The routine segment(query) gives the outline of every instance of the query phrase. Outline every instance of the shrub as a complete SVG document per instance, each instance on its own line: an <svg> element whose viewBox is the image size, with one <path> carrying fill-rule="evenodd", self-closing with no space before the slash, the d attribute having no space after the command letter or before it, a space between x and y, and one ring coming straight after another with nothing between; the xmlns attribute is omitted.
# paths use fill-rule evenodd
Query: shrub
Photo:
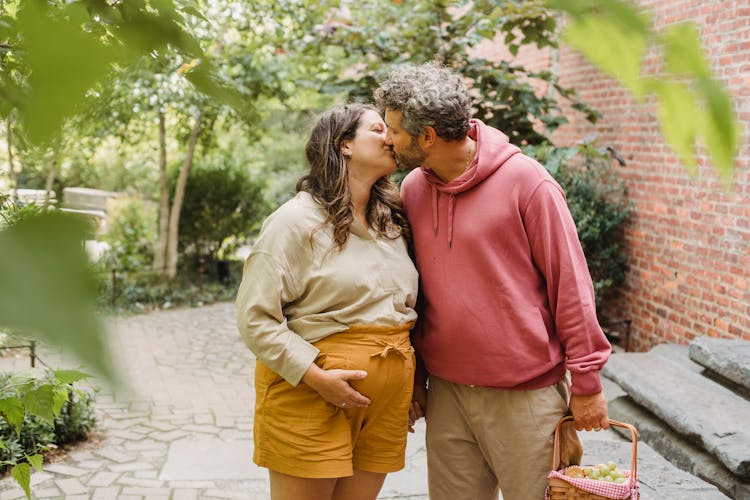
<svg viewBox="0 0 750 500"><path fill-rule="evenodd" d="M233 300L242 274L243 262L233 260L228 262L229 266L228 278L220 282L219 276L208 266L202 278L198 274L197 269L189 262L183 264L183 269L174 280L165 281L163 276L153 271L117 272L114 284L115 288L113 295L112 274L105 269L99 273L99 307L107 312L116 313L141 313L156 309L165 309L177 306L196 306L221 301Z"/></svg>
<svg viewBox="0 0 750 500"><path fill-rule="evenodd" d="M0 471L14 464L25 462L27 456L85 439L95 425L95 419L93 407L93 392L79 389L70 384L61 384L57 387L66 389L69 399L63 403L59 414L50 422L26 410L23 419L19 434L4 416L0 420L0 442L6 446L0 446ZM22 390L9 384L12 374L0 373L1 396L3 401L11 401L14 397L24 401Z"/></svg>
<svg viewBox="0 0 750 500"><path fill-rule="evenodd" d="M59 415L55 420L54 431L55 437L55 441L58 446L77 442L86 439L87 435L94 427L96 423L93 404L94 402L94 396L92 392L75 389L69 395L69 399L64 403Z"/></svg>
<svg viewBox="0 0 750 500"><path fill-rule="evenodd" d="M48 208L32 203L25 203L13 198L11 195L0 193L0 230L12 226L27 217L45 212Z"/></svg>
<svg viewBox="0 0 750 500"><path fill-rule="evenodd" d="M225 158L209 163L199 163L194 166L188 178L179 226L180 247L183 252L205 258L209 262L214 260L225 239L234 236L243 237L256 228L270 210L263 198L264 184L250 176L246 169L235 165L231 160ZM172 171L170 192L174 191L176 172Z"/></svg>
<svg viewBox="0 0 750 500"><path fill-rule="evenodd" d="M105 259L110 267L127 270L135 270L150 266L153 259L154 243L156 236L156 208L144 202L140 197L133 196L131 197L120 197L109 200L107 208L108 214L108 228L103 240L111 246L106 254Z"/></svg>

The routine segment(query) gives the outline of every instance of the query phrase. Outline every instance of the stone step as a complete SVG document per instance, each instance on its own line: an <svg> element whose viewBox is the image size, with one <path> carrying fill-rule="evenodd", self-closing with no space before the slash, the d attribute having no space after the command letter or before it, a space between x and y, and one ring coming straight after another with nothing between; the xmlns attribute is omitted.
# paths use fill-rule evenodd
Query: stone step
<svg viewBox="0 0 750 500"><path fill-rule="evenodd" d="M724 339L708 337L700 337L693 340L689 347L689 358L742 388L745 395L750 394L750 342L737 339Z"/></svg>
<svg viewBox="0 0 750 500"><path fill-rule="evenodd" d="M647 444L672 464L681 469L715 486L724 494L736 500L750 500L750 481L743 481L735 476L712 455L687 441L649 411L636 403L626 395L609 401L608 406L610 418L627 422L634 422L639 434L640 441ZM630 437L629 431L617 427L613 428L626 437Z"/></svg>
<svg viewBox="0 0 750 500"><path fill-rule="evenodd" d="M750 402L703 376L657 354L645 353L620 353L612 355L602 371L603 375L613 380L636 402L649 410L677 432L717 457L731 473L743 479L750 479L750 431L747 424L750 420Z"/></svg>
<svg viewBox="0 0 750 500"><path fill-rule="evenodd" d="M649 352L649 353L661 356L689 370L699 374L704 374L705 368L698 363L690 359L689 354L689 346L669 343L655 345Z"/></svg>
<svg viewBox="0 0 750 500"><path fill-rule="evenodd" d="M750 389L743 386L727 377L725 374L736 373L743 369L750 370L750 367L742 367L740 363L734 363L735 370L727 369L723 370L724 374L718 372L691 359L690 353L692 348L686 345L664 343L653 347L649 352L666 358L690 370L700 374L722 385L736 394L741 396L750 402ZM746 363L750 363L749 359Z"/></svg>

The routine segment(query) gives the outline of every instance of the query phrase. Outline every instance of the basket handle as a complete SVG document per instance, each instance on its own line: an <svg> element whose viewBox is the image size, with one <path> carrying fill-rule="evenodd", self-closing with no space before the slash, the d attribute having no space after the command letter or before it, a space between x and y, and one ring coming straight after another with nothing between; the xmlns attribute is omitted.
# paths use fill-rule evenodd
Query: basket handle
<svg viewBox="0 0 750 500"><path fill-rule="evenodd" d="M631 472L633 481L637 481L637 451L638 433L636 429L633 425L610 419L609 420L610 425L625 428L631 431L632 439ZM562 426L565 422L572 421L573 417L569 415L561 418L555 429L554 436L552 471L558 470L561 458L560 455L560 431Z"/></svg>

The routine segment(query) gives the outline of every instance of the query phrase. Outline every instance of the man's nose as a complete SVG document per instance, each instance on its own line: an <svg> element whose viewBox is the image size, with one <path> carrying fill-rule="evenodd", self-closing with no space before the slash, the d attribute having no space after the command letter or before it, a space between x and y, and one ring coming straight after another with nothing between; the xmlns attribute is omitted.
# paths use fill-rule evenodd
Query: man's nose
<svg viewBox="0 0 750 500"><path fill-rule="evenodd" d="M387 132L385 137L385 141L384 141L386 145L391 146L393 145L393 140L392 142L391 134Z"/></svg>

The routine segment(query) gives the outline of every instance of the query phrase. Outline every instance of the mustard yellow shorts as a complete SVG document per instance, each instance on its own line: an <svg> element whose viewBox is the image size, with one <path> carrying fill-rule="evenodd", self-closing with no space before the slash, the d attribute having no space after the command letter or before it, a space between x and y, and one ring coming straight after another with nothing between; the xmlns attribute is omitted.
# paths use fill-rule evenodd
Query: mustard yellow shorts
<svg viewBox="0 0 750 500"><path fill-rule="evenodd" d="M366 408L343 409L328 403L315 391L303 383L293 387L261 362L257 362L255 378L256 398L254 428L254 461L257 465L289 475L308 478L328 478L352 476L354 468L377 473L388 473L402 469L404 464L409 408L411 401L415 360L409 337L410 324L399 327L355 325L344 332L334 334L313 344L322 351L314 362L323 369L365 370L368 374L365 379L351 382L352 386L371 400L371 405Z"/></svg>

